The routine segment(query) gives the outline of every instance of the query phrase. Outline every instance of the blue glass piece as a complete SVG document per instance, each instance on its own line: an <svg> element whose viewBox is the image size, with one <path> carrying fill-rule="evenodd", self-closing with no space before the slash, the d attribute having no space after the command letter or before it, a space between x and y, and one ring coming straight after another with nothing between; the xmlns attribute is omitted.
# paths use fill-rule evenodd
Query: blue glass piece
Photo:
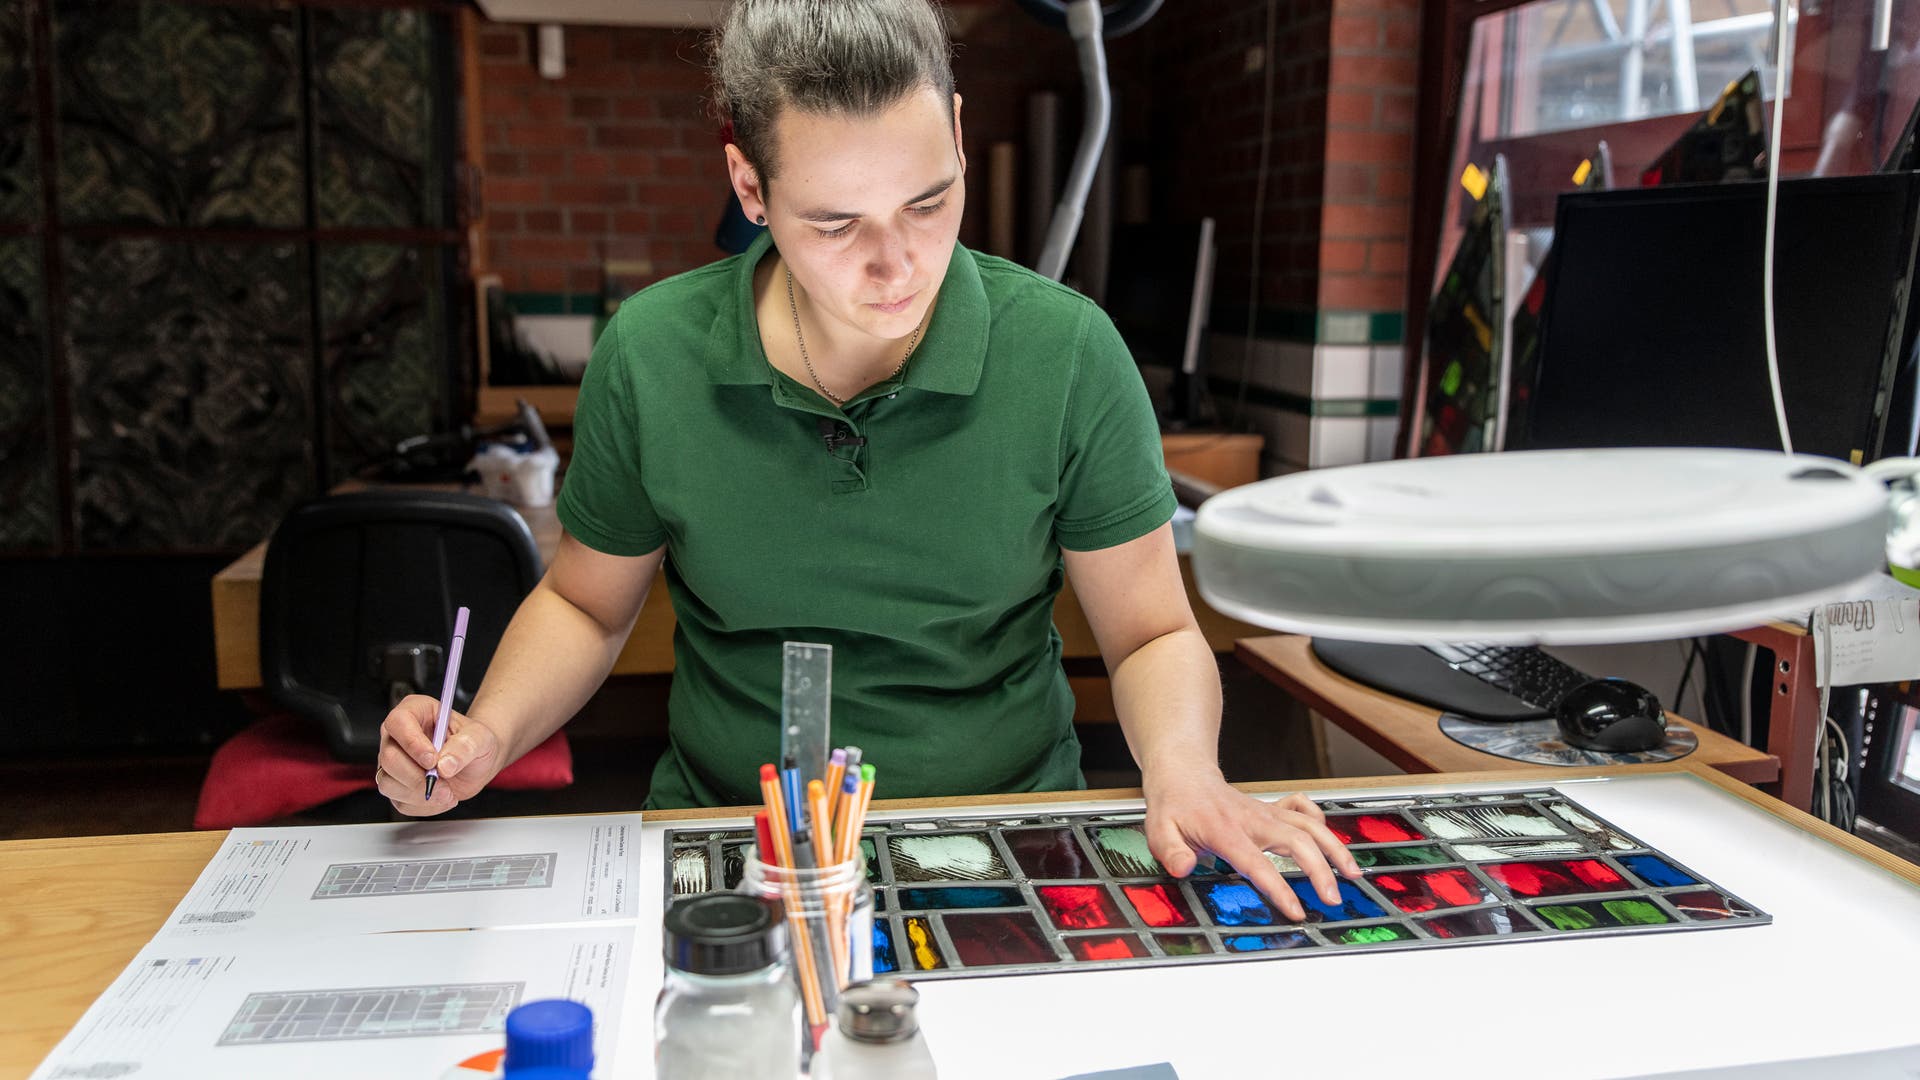
<svg viewBox="0 0 1920 1080"><path fill-rule="evenodd" d="M1387 914L1379 905L1369 898L1352 882L1345 880L1337 881L1342 901L1337 905L1329 905L1319 898L1311 882L1303 878L1288 880L1307 910L1308 921L1342 921L1355 919L1383 917Z"/></svg>
<svg viewBox="0 0 1920 1080"><path fill-rule="evenodd" d="M1228 952L1245 952L1272 951L1314 946L1313 941L1302 931L1291 931L1283 933L1223 936L1222 943Z"/></svg>
<svg viewBox="0 0 1920 1080"><path fill-rule="evenodd" d="M1650 885L1657 887L1677 886L1698 884L1697 879L1687 874L1658 856L1649 854L1617 856L1618 861L1637 876Z"/></svg>
<svg viewBox="0 0 1920 1080"><path fill-rule="evenodd" d="M1264 897L1251 884L1236 880L1196 885L1196 889L1209 915L1217 925L1230 927L1272 925L1278 921Z"/></svg>
<svg viewBox="0 0 1920 1080"><path fill-rule="evenodd" d="M900 910L1011 907L1023 907L1027 904L1018 889L1007 887L960 886L956 887L899 887L894 892L895 903Z"/></svg>
<svg viewBox="0 0 1920 1080"><path fill-rule="evenodd" d="M899 967L894 951L890 923L884 919L875 919L872 925L872 962L874 975L896 971Z"/></svg>

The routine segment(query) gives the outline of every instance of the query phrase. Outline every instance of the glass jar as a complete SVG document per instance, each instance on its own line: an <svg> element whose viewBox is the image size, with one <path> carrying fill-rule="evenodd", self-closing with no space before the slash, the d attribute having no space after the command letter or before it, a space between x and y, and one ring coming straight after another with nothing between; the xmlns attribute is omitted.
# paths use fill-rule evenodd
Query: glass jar
<svg viewBox="0 0 1920 1080"><path fill-rule="evenodd" d="M721 893L683 899L669 906L664 918L663 950L667 966L654 1017L655 1071L660 1080L736 1080L743 1077L790 1079L800 1074L803 1040L799 992L788 965L788 931L777 908L743 894Z"/></svg>
<svg viewBox="0 0 1920 1080"><path fill-rule="evenodd" d="M817 1034L832 1019L843 987L873 978L873 891L866 877L864 856L858 854L844 863L815 868L791 868L763 863L750 851L739 887L741 892L777 904L785 916L793 958L793 971L810 1027Z"/></svg>

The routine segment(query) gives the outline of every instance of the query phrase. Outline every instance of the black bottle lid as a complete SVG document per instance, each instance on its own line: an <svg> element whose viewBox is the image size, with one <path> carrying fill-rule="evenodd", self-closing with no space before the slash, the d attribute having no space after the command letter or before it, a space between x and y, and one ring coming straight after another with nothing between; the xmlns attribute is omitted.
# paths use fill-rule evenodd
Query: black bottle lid
<svg viewBox="0 0 1920 1080"><path fill-rule="evenodd" d="M762 969L783 958L787 951L787 930L767 903L741 893L716 893L679 900L668 907L664 919L663 954L669 967L691 974L717 976L741 974Z"/></svg>

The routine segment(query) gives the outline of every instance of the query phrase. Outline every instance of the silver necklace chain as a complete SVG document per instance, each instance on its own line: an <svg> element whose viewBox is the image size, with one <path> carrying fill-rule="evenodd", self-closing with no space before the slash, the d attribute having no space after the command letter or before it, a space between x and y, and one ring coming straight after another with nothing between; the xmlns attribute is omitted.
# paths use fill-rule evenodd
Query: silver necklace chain
<svg viewBox="0 0 1920 1080"><path fill-rule="evenodd" d="M785 281L788 300L793 319L798 347L806 370L820 393L836 406L844 406L850 399L840 397L826 387L812 364L804 340L793 285L793 280L790 269L785 269ZM882 381L890 380L900 375L917 346L921 333L921 327L917 324L910 337L908 346L899 363Z"/></svg>

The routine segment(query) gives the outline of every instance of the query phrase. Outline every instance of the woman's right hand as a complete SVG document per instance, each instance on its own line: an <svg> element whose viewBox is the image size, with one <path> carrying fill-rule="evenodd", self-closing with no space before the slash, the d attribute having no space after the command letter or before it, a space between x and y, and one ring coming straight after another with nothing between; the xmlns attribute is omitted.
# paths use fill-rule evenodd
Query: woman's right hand
<svg viewBox="0 0 1920 1080"><path fill-rule="evenodd" d="M437 755L431 742L438 711L438 700L425 695L410 695L398 703L383 722L375 776L377 789L388 798L398 812L411 816L439 815L478 793L504 766L499 739L488 726L456 711L450 711L447 738ZM437 764L438 778L430 801L426 796L426 773Z"/></svg>

